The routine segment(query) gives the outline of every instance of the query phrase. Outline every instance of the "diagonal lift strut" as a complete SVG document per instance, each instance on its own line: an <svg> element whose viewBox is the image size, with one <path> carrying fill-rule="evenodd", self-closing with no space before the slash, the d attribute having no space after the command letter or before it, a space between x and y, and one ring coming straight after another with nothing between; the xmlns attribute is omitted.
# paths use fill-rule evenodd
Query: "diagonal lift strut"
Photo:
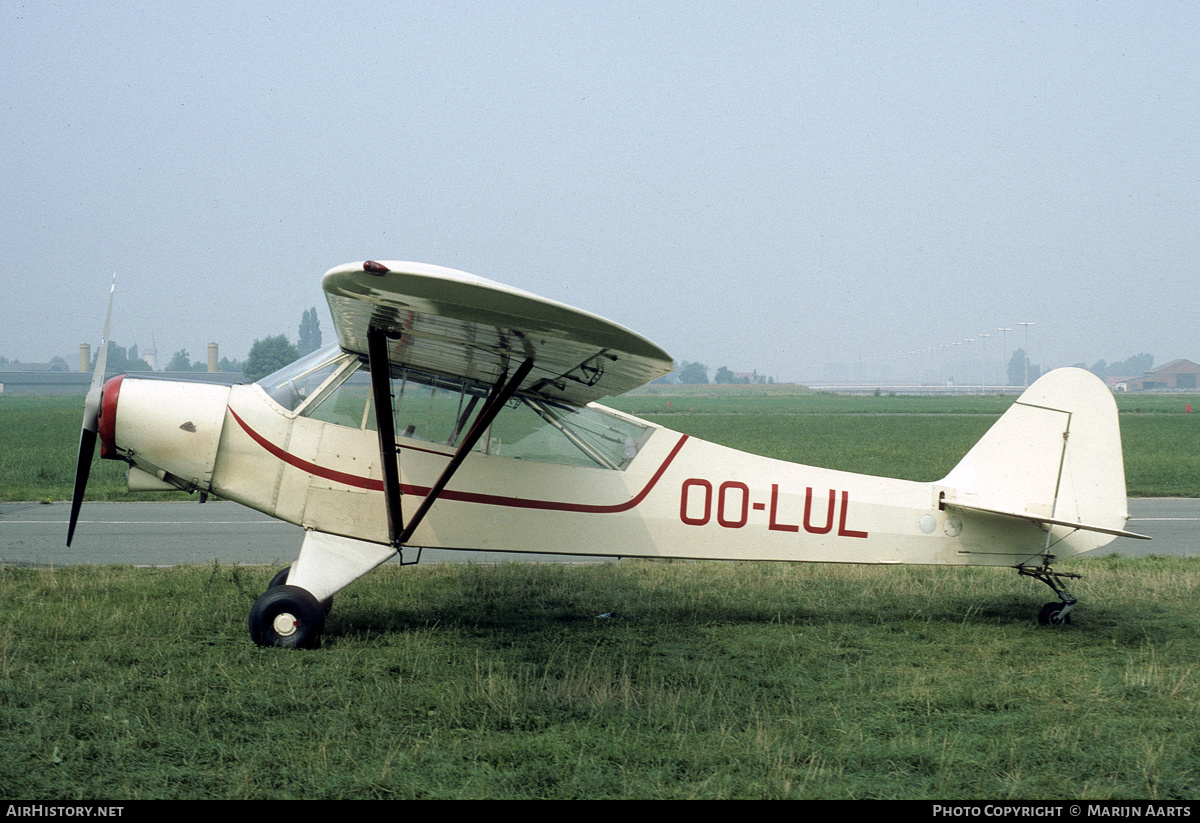
<svg viewBox="0 0 1200 823"><path fill-rule="evenodd" d="M397 458L399 451L396 440L390 384L390 366L387 354L388 331L372 327L368 332L368 358L383 474L389 541L398 550L407 542L474 446L531 371L534 364L532 357L525 359L511 376L504 372L493 386L470 428L449 462L407 524L403 522L401 507L401 490Z"/></svg>
<svg viewBox="0 0 1200 823"><path fill-rule="evenodd" d="M389 542L394 547L399 548L399 537L403 523L401 505L401 490L397 458L398 454L390 382L390 369L387 347L388 331L370 326L367 337L368 349L368 365L371 379L372 399L376 411L375 415L382 470L388 527Z"/></svg>

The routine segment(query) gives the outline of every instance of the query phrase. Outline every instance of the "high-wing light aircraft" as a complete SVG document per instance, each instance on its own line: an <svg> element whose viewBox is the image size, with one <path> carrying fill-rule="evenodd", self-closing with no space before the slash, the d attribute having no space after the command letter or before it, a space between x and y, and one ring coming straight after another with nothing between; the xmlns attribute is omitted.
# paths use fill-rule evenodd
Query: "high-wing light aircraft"
<svg viewBox="0 0 1200 823"><path fill-rule="evenodd" d="M1115 400L1101 381L1082 369L1053 370L1030 387L944 479L928 484L803 466L715 445L596 404L670 372L673 360L661 347L619 325L584 311L465 273L420 263L365 261L332 268L322 280L336 330L337 345L315 352L253 384L229 386L118 376L105 382L103 346L86 406L67 545L74 534L96 438L104 458L126 461L130 490L185 490L235 501L306 529L299 556L254 603L249 616L250 637L259 645L304 648L318 645L333 594L404 549L424 547L609 556L851 563L1009 566L1052 587L1059 599L1041 608L1041 623L1067 623L1075 603L1053 563L1101 547L1118 536L1144 537L1124 529L1128 514Z"/></svg>

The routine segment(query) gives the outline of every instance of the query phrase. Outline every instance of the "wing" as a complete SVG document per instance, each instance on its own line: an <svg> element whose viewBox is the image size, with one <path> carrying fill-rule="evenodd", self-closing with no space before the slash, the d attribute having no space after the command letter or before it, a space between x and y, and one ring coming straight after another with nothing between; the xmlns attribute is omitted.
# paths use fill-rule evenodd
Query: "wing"
<svg viewBox="0 0 1200 823"><path fill-rule="evenodd" d="M393 338L387 343L390 363L446 376L456 376L490 386L530 357L535 364L518 391L578 405L625 392L672 371L672 357L647 339L602 317L464 272L420 263L367 261L339 266L326 273L322 281L341 348L366 355L368 328L385 329Z"/></svg>

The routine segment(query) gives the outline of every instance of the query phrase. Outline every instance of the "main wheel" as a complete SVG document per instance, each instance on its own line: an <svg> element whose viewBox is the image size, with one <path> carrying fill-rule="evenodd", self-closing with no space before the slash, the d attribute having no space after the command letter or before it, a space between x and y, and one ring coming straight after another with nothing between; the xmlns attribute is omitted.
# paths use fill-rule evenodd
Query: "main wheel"
<svg viewBox="0 0 1200 823"><path fill-rule="evenodd" d="M1038 615L1038 622L1042 625L1055 625L1070 624L1071 620L1070 613L1063 614L1065 603L1056 603L1052 602L1044 605Z"/></svg>
<svg viewBox="0 0 1200 823"><path fill-rule="evenodd" d="M291 567L288 565L276 574L268 584L268 590L286 584L289 576ZM333 599L332 595L320 602L324 610L325 615L329 614L332 608Z"/></svg>
<svg viewBox="0 0 1200 823"><path fill-rule="evenodd" d="M249 627L252 640L259 646L302 649L314 648L319 644L325 621L325 611L321 604L305 589L284 584L271 587L254 602L249 615Z"/></svg>

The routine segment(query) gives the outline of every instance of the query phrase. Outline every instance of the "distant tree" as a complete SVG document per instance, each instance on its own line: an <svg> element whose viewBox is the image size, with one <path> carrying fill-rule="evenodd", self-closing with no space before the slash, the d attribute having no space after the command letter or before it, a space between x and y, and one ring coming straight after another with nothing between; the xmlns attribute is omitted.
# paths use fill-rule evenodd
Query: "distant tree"
<svg viewBox="0 0 1200 823"><path fill-rule="evenodd" d="M242 372L249 381L256 381L292 362L299 357L298 349L289 342L283 334L255 340L242 367Z"/></svg>
<svg viewBox="0 0 1200 823"><path fill-rule="evenodd" d="M300 357L320 348L322 341L319 321L315 306L303 313L299 329L298 342L296 348Z"/></svg>
<svg viewBox="0 0 1200 823"><path fill-rule="evenodd" d="M118 374L131 372L150 371L150 366L146 361L138 357L136 345L128 350L111 340L108 343L108 350L106 358L106 374ZM100 353L98 348L92 357L91 366L93 371Z"/></svg>
<svg viewBox="0 0 1200 823"><path fill-rule="evenodd" d="M1140 376L1145 374L1150 371L1153 366L1154 360L1154 356L1147 353L1140 353L1129 358L1121 363L1113 364L1110 367L1110 373L1115 369L1120 369L1120 375L1115 374L1112 376Z"/></svg>
<svg viewBox="0 0 1200 823"><path fill-rule="evenodd" d="M230 359L226 357L222 357L219 362L219 369L223 372L242 372L243 364L239 361L235 359Z"/></svg>
<svg viewBox="0 0 1200 823"><path fill-rule="evenodd" d="M713 383L718 384L730 384L735 382L734 375L727 367L723 366L716 371L713 379Z"/></svg>
<svg viewBox="0 0 1200 823"><path fill-rule="evenodd" d="M1089 369L1100 378L1110 377L1137 377L1145 374L1151 370L1154 362L1154 356L1147 353L1140 353L1122 361L1108 363L1104 360L1100 360Z"/></svg>
<svg viewBox="0 0 1200 823"><path fill-rule="evenodd" d="M683 361L678 371L678 382L684 384L706 384L709 382L707 374L707 368L704 364L697 362L691 362Z"/></svg>
<svg viewBox="0 0 1200 823"><path fill-rule="evenodd" d="M189 353L185 350L177 350L172 356L166 367L166 371L191 371L191 362Z"/></svg>

